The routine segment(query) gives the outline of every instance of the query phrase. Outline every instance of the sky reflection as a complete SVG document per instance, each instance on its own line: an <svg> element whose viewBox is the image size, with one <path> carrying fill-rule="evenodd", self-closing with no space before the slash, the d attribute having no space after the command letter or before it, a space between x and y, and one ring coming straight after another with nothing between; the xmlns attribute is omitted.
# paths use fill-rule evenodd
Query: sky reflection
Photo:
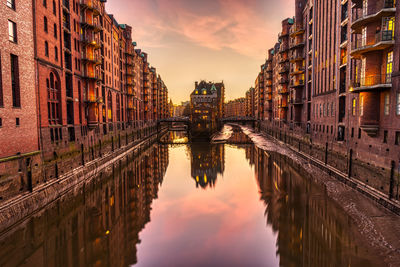
<svg viewBox="0 0 400 267"><path fill-rule="evenodd" d="M154 202L151 217L151 221L140 234L141 244L138 248L138 266L159 266L160 262L165 266L265 266L266 262L273 266L279 265L279 260L276 255L276 236L271 229L266 227L266 222L263 211L265 209L263 204L259 199L259 191L254 179L254 172L250 166L242 163L245 157L245 151L226 147L225 165L230 167L225 170L223 176L219 175L215 187L204 190L196 188L194 181L190 178L191 166L185 147L175 149L170 155L170 163L177 168L169 168L166 174L163 185L159 194L159 199Z"/></svg>

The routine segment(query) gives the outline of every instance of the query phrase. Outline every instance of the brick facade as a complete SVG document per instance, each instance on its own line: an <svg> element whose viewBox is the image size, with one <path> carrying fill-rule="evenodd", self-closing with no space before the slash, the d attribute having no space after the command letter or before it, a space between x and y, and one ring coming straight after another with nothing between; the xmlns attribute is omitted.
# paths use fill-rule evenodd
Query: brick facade
<svg viewBox="0 0 400 267"><path fill-rule="evenodd" d="M1 16L16 23L18 41L14 43L9 41L7 19L2 22L1 52L0 131L0 188L6 188L10 183L13 190L0 191L0 199L8 198L17 192L32 188L41 183L55 178L104 154L139 140L157 130L155 120L169 117L168 102L168 90L164 82L147 60L147 54L136 48L137 44L132 39L132 28L128 25L118 23L115 16L108 14L105 9L105 0L83 0L27 1L15 0L15 10L3 4L1 8ZM21 107L13 107L12 95L10 53L18 56ZM20 125L15 125L17 117Z"/></svg>
<svg viewBox="0 0 400 267"><path fill-rule="evenodd" d="M321 154L323 160L325 147L338 159L331 163L339 168L347 163L350 153L356 162L351 175L386 193L393 189L393 177L390 170L398 171L400 163L400 116L399 65L400 53L395 36L399 36L399 3L391 0L353 0L337 1L295 0L295 17L283 20L277 44L269 50L266 60L257 76L255 87L255 100L256 110L264 104L264 115L256 111L255 115L263 129L279 139L297 140L301 145L310 146ZM264 90L260 85L264 82Z"/></svg>

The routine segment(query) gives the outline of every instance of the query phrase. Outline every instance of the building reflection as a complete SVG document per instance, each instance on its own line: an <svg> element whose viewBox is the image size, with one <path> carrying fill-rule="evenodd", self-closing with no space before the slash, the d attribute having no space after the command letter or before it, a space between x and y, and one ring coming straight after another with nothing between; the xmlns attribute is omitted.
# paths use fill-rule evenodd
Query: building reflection
<svg viewBox="0 0 400 267"><path fill-rule="evenodd" d="M368 262L363 262L361 249L356 246L354 241L356 229L352 228L350 219L333 201L329 199L323 187L314 183L301 167L297 166L292 160L279 154L267 153L253 146L247 148L246 155L254 158L256 175L261 197L266 206L265 212L267 223L277 235L277 253L280 257L280 266L359 266Z"/></svg>
<svg viewBox="0 0 400 267"><path fill-rule="evenodd" d="M155 144L147 148L143 147L137 152L116 163L85 184L82 188L64 196L40 213L1 237L0 242L0 266L72 266L128 266L137 262L137 246L140 242L139 233L149 221L152 201L158 197L158 192L168 165L168 146Z"/></svg>
<svg viewBox="0 0 400 267"><path fill-rule="evenodd" d="M204 189L209 188L215 187L218 175L222 175L224 173L225 163L225 148L223 144L197 143L190 144L191 175L196 183L196 187L200 187Z"/></svg>

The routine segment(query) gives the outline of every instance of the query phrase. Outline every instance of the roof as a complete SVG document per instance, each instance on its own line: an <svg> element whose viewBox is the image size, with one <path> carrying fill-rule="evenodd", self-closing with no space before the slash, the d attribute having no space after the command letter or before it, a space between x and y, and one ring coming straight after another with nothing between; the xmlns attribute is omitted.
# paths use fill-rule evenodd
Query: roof
<svg viewBox="0 0 400 267"><path fill-rule="evenodd" d="M224 84L222 83L217 83L207 82L203 80L199 83L196 83L195 89L192 93L192 95L197 93L198 94L207 95L211 95L215 93L216 91L217 95L221 95L222 89L224 88Z"/></svg>

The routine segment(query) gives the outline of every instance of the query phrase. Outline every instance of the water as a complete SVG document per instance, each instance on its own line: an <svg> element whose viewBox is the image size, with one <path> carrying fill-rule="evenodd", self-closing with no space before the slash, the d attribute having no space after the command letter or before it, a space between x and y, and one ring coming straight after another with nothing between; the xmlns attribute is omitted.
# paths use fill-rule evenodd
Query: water
<svg viewBox="0 0 400 267"><path fill-rule="evenodd" d="M143 150L139 155L131 156L113 165L85 186L60 199L12 229L6 229L0 237L0 266L317 266L373 266L376 260L365 247L351 220L326 194L323 186L314 184L304 171L293 166L290 160L278 154L264 152L249 144L249 139L235 130L230 140L235 144L175 144L188 142L181 134L172 133L163 139L163 144L155 144Z"/></svg>

